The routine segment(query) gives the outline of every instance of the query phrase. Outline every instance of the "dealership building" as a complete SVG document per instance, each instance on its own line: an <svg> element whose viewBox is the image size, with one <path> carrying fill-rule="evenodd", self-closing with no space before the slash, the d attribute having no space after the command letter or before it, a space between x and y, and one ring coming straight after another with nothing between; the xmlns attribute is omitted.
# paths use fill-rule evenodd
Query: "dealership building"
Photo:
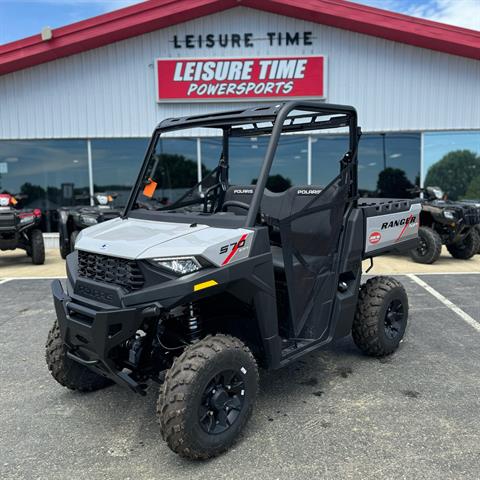
<svg viewBox="0 0 480 480"><path fill-rule="evenodd" d="M123 200L134 181L154 127L164 118L196 115L291 99L316 99L330 103L354 105L363 131L359 155L359 183L364 194L389 193L423 182L430 166L452 151L469 150L480 156L480 32L402 15L341 0L311 0L305 3L288 0L151 0L54 30L47 28L37 35L0 46L0 191L27 194L24 203L47 211L45 230L55 229L55 210L63 205L86 204L94 191L117 191ZM277 153L276 173L292 184L325 185L332 168L337 168L346 136L339 134L294 134L283 137ZM184 162L181 170L171 172L178 187L188 187L218 162L221 140L213 131L191 130L176 132L162 139L162 152ZM265 148L266 138L245 138L237 146L237 161L231 168L232 183L251 184ZM390 184L381 184L382 172L390 171ZM471 176L480 175L472 166Z"/></svg>

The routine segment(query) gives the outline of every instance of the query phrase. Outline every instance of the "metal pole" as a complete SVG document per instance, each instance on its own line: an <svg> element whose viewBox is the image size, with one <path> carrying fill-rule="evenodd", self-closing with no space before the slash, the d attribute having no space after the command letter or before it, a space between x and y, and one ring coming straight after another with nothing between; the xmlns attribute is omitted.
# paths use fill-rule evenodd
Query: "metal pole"
<svg viewBox="0 0 480 480"><path fill-rule="evenodd" d="M386 135L385 133L381 133L382 139L383 161L383 168L384 170L387 168L386 151L386 144L385 139Z"/></svg>
<svg viewBox="0 0 480 480"><path fill-rule="evenodd" d="M200 137L197 137L196 141L197 153L197 181L200 183L202 180L202 162L201 145L201 141ZM199 191L201 191L201 185L199 185Z"/></svg>
<svg viewBox="0 0 480 480"><path fill-rule="evenodd" d="M420 188L424 188L424 178L425 172L424 167L425 169L424 162L424 132L421 132L420 135ZM423 193L421 194L422 198L423 198Z"/></svg>
<svg viewBox="0 0 480 480"><path fill-rule="evenodd" d="M89 183L90 205L94 207L94 194L93 173L92 152L91 145L91 141L89 138L87 141L87 151L88 169Z"/></svg>
<svg viewBox="0 0 480 480"><path fill-rule="evenodd" d="M271 168L285 120L289 112L292 111L297 104L296 102L288 102L281 107L278 112L273 126L264 160L259 174L256 188L253 195L249 211L248 209L245 225L247 227L253 227L258 213L268 177Z"/></svg>
<svg viewBox="0 0 480 480"><path fill-rule="evenodd" d="M307 157L307 184L310 185L312 184L312 138L310 134L307 138L308 138Z"/></svg>

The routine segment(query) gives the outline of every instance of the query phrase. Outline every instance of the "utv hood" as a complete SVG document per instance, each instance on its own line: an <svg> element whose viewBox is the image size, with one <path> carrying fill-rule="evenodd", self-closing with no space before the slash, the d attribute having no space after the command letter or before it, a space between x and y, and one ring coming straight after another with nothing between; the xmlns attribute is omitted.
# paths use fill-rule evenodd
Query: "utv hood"
<svg viewBox="0 0 480 480"><path fill-rule="evenodd" d="M125 219L118 218L90 227L80 232L75 247L80 250L117 257L132 259L138 258L144 251L180 237L209 228L205 225L196 225L194 229L188 223L173 223L132 219Z"/></svg>

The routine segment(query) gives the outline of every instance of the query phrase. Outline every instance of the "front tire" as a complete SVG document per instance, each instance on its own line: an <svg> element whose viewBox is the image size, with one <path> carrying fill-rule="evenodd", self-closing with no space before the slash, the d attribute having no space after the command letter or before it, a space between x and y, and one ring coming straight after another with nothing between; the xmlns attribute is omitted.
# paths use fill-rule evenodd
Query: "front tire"
<svg viewBox="0 0 480 480"><path fill-rule="evenodd" d="M31 252L32 264L37 265L44 264L45 260L45 252L43 236L41 230L36 229L31 232Z"/></svg>
<svg viewBox="0 0 480 480"><path fill-rule="evenodd" d="M420 227L418 234L418 244L416 248L410 251L410 256L415 262L425 264L431 264L437 261L441 254L442 242L440 235L436 231L429 227Z"/></svg>
<svg viewBox="0 0 480 480"><path fill-rule="evenodd" d="M59 250L61 258L65 260L67 256L70 252L70 247L62 236L60 236L59 241L60 247L59 245Z"/></svg>
<svg viewBox="0 0 480 480"><path fill-rule="evenodd" d="M70 236L70 253L73 252L74 253L76 240L80 232L77 230L73 230Z"/></svg>
<svg viewBox="0 0 480 480"><path fill-rule="evenodd" d="M171 450L183 457L193 459L205 459L217 456L228 449L235 441L250 417L258 390L258 370L256 362L251 352L239 339L224 335L206 336L198 342L187 347L183 353L176 359L167 373L157 405L157 412L163 438Z"/></svg>
<svg viewBox="0 0 480 480"><path fill-rule="evenodd" d="M480 238L476 228L473 227L464 239L460 242L453 244L447 245L447 248L450 254L455 258L464 260L469 259L475 255L479 251L480 247Z"/></svg>
<svg viewBox="0 0 480 480"><path fill-rule="evenodd" d="M66 354L66 349L61 337L57 319L48 335L46 346L46 360L49 371L55 380L61 385L72 390L77 390L81 392L91 392L106 387L113 383L112 381L95 373L86 367L68 358Z"/></svg>
<svg viewBox="0 0 480 480"><path fill-rule="evenodd" d="M361 351L370 356L381 357L391 354L397 349L405 334L408 318L408 299L404 288L401 283L391 277L375 277L370 279L361 287L358 300L357 309L352 328L352 334L354 342Z"/></svg>

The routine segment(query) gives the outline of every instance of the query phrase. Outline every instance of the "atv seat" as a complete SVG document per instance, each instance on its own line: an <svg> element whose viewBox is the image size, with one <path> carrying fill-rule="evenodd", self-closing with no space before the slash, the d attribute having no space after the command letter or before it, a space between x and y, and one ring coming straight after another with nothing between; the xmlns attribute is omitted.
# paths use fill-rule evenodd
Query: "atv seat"
<svg viewBox="0 0 480 480"><path fill-rule="evenodd" d="M280 229L277 222L281 220L289 217L299 212L303 209L321 192L322 188L317 186L296 186L280 193L275 193L265 189L262 201L261 208L262 213L267 222L270 227L270 238L272 245L281 246ZM307 231L311 229L311 219L303 223Z"/></svg>
<svg viewBox="0 0 480 480"><path fill-rule="evenodd" d="M224 203L228 201L238 201L250 205L252 200L256 185L235 185L228 188L225 193ZM237 215L247 215L247 210L240 208L242 207L229 206L228 205L227 210Z"/></svg>
<svg viewBox="0 0 480 480"><path fill-rule="evenodd" d="M273 219L280 220L295 214L297 213L307 206L313 199L317 195L322 191L322 187L309 185L310 186L297 186L291 187L283 192L277 193L272 192L265 188L261 206L262 213Z"/></svg>

